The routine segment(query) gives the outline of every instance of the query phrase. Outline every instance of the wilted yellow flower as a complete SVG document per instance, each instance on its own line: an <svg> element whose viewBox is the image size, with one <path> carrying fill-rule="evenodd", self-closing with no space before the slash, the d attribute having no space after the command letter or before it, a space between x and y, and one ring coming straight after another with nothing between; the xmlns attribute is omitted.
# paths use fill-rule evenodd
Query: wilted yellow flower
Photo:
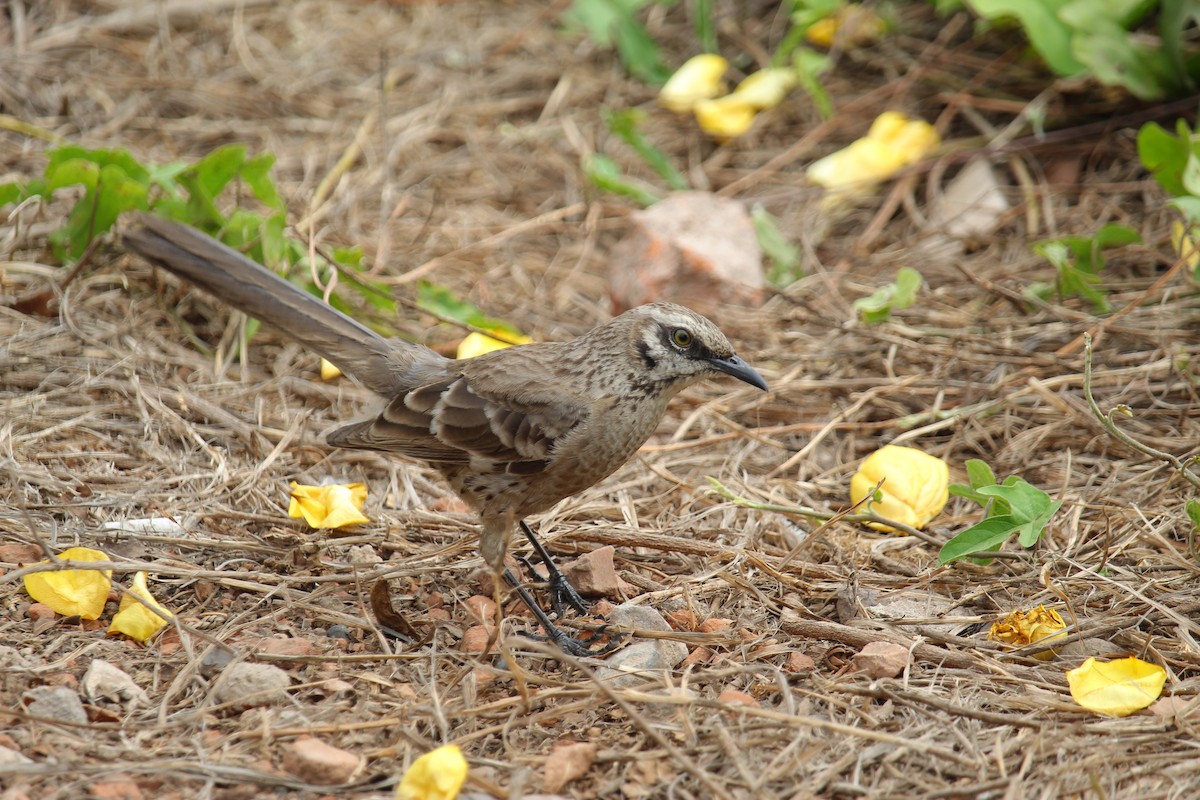
<svg viewBox="0 0 1200 800"><path fill-rule="evenodd" d="M321 486L301 485L293 481L290 485L290 495L289 518L303 517L311 527L319 529L338 528L371 521L360 512L367 497L367 489L364 483L344 484L332 484Z"/></svg>
<svg viewBox="0 0 1200 800"><path fill-rule="evenodd" d="M808 180L836 192L851 192L869 190L878 182L889 178L904 167L920 161L940 144L940 138L932 126L922 120L910 120L898 112L886 112L878 116L865 137L857 140L847 147L818 160L808 167L806 173Z"/></svg>
<svg viewBox="0 0 1200 800"><path fill-rule="evenodd" d="M770 68L755 72L745 78L728 97L736 99L758 110L772 108L780 104L787 95L797 84L796 72L790 68Z"/></svg>
<svg viewBox="0 0 1200 800"><path fill-rule="evenodd" d="M724 92L724 85L721 79L728 67L728 63L723 57L713 54L702 54L693 57L683 64L668 80L659 93L659 102L672 111L683 113L691 110L697 102L718 96Z"/></svg>
<svg viewBox="0 0 1200 800"><path fill-rule="evenodd" d="M1079 705L1091 711L1112 716L1126 716L1150 705L1160 696L1166 679L1166 672L1162 667L1131 657L1102 663L1090 657L1080 666L1066 673L1071 695Z"/></svg>
<svg viewBox="0 0 1200 800"><path fill-rule="evenodd" d="M881 499L868 502L868 509L881 516L917 528L922 528L940 512L948 500L949 470L945 461L916 449L897 445L886 445L870 455L851 478L850 491L851 502L856 504L869 497L881 479L886 479L880 489ZM867 523L871 527L880 531L896 532L893 527L879 523Z"/></svg>
<svg viewBox="0 0 1200 800"><path fill-rule="evenodd" d="M339 367L338 367L324 358L320 358L320 375L322 379L328 381L333 380L339 377L343 374Z"/></svg>
<svg viewBox="0 0 1200 800"><path fill-rule="evenodd" d="M1177 220L1172 223L1170 238L1173 247L1178 257L1184 260L1188 269L1195 273L1200 266L1200 225L1186 225L1181 221Z"/></svg>
<svg viewBox="0 0 1200 800"><path fill-rule="evenodd" d="M730 94L717 99L700 101L694 105L693 111L700 127L708 134L719 140L724 141L744 134L752 125L757 114L757 109Z"/></svg>
<svg viewBox="0 0 1200 800"><path fill-rule="evenodd" d="M457 745L446 745L429 752L417 759L405 772L395 792L395 800L455 800L466 779L468 771L468 764Z"/></svg>
<svg viewBox="0 0 1200 800"><path fill-rule="evenodd" d="M465 359L506 348L516 344L528 344L532 342L531 338L522 334L505 334L506 338L513 340L506 341L478 332L472 332L461 341L457 349L456 355L457 359Z"/></svg>
<svg viewBox="0 0 1200 800"><path fill-rule="evenodd" d="M1065 638L1065 622L1056 611L1046 609L1042 604L1030 611L1017 610L992 625L988 635L988 640L1001 642L1017 648L1045 639L1051 640ZM1052 649L1034 653L1032 657L1042 660L1048 660L1056 654Z"/></svg>
<svg viewBox="0 0 1200 800"><path fill-rule="evenodd" d="M833 13L811 25L805 32L805 37L810 43L827 48L832 47L835 42L845 47L860 46L870 43L879 37L886 29L886 23L873 10L854 3L849 3L841 6Z"/></svg>
<svg viewBox="0 0 1200 800"><path fill-rule="evenodd" d="M167 624L167 620L152 611L131 595L135 595L149 605L169 617L173 615L151 595L148 585L146 572L139 571L135 575L131 585L121 600L118 612L114 617L108 629L108 633L121 633L139 641L144 642Z"/></svg>
<svg viewBox="0 0 1200 800"><path fill-rule="evenodd" d="M743 134L751 127L758 112L779 105L798 81L794 70L787 68L774 68L761 70L750 75L740 83L734 92L719 98L697 102L692 109L699 124L704 131L715 138L724 141Z"/></svg>
<svg viewBox="0 0 1200 800"><path fill-rule="evenodd" d="M33 599L49 606L57 613L66 616L79 616L84 619L95 620L102 614L111 586L111 570L64 570L32 573L24 577L24 585L27 592ZM57 556L61 559L71 561L108 561L109 557L104 552L84 547L75 547L64 551Z"/></svg>

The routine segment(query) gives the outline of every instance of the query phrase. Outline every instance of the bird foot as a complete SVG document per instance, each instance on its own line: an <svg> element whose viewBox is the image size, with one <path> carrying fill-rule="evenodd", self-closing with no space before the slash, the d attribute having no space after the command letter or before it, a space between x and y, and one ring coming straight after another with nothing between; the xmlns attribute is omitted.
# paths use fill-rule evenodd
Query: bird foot
<svg viewBox="0 0 1200 800"><path fill-rule="evenodd" d="M557 618L563 618L565 607L569 606L581 614L588 615L590 608L586 601L552 560L543 562L547 576L546 582L552 606ZM536 575L537 571L526 556L517 556L521 564L532 574Z"/></svg>
<svg viewBox="0 0 1200 800"><path fill-rule="evenodd" d="M574 637L561 628L551 625L547 634L541 634L525 631L520 632L519 635L537 641L552 642L564 652L574 657L602 657L614 651L620 644L621 636L611 638L607 643L598 649L593 649L589 644L599 639L599 634L604 631L605 625L596 630L597 637L589 641L584 641Z"/></svg>

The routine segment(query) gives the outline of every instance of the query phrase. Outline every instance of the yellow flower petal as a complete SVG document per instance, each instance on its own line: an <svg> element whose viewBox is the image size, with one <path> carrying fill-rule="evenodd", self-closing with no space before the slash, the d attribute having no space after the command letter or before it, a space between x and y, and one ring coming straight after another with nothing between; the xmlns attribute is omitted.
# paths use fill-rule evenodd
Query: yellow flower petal
<svg viewBox="0 0 1200 800"><path fill-rule="evenodd" d="M322 486L301 485L292 481L290 496L289 517L296 518L303 517L312 528L321 529L339 528L354 524L365 523L371 521L360 512L368 494L364 483L344 484L333 484Z"/></svg>
<svg viewBox="0 0 1200 800"><path fill-rule="evenodd" d="M472 332L462 340L458 347L456 354L457 359L465 359L502 349L518 344L527 344L532 342L531 338L522 334L505 336L513 341L505 341L477 332Z"/></svg>
<svg viewBox="0 0 1200 800"><path fill-rule="evenodd" d="M893 445L886 445L870 455L851 478L850 495L852 503L857 503L868 497L881 479L886 479L880 489L881 499L869 501L869 510L883 517L921 529L940 512L948 500L949 471L945 461L913 448ZM876 530L895 532L895 528L879 523L867 523Z"/></svg>
<svg viewBox="0 0 1200 800"><path fill-rule="evenodd" d="M142 642L147 640L167 624L167 620L152 611L132 596L136 596L168 616L172 616L171 612L158 602L150 593L145 572L137 572L130 587L122 598L118 612L114 617L108 629L108 633L121 633Z"/></svg>
<svg viewBox="0 0 1200 800"><path fill-rule="evenodd" d="M1017 610L992 625L987 638L992 641L998 641L1015 647L1021 647L1045 639L1051 640L1065 638L1065 622L1057 612L1041 605L1029 611ZM1055 650L1050 649L1035 653L1032 657L1042 660L1050 660L1055 654Z"/></svg>
<svg viewBox="0 0 1200 800"><path fill-rule="evenodd" d="M333 380L341 376L342 372L337 366L322 357L320 360L320 375L322 380L329 381Z"/></svg>
<svg viewBox="0 0 1200 800"><path fill-rule="evenodd" d="M1072 696L1078 704L1089 710L1112 716L1126 716L1150 705L1160 696L1166 679L1166 672L1162 667L1131 657L1102 663L1091 657L1075 669L1068 671L1066 675Z"/></svg>
<svg viewBox="0 0 1200 800"><path fill-rule="evenodd" d="M745 133L752 126L758 109L728 94L727 96L712 100L702 100L694 105L693 110L698 123L705 132L717 139L723 141L734 138Z"/></svg>
<svg viewBox="0 0 1200 800"><path fill-rule="evenodd" d="M810 25L805 34L806 39L813 44L828 48L836 43L844 47L862 46L871 43L886 31L888 25L874 11L857 4L849 3L840 7L832 14Z"/></svg>
<svg viewBox="0 0 1200 800"><path fill-rule="evenodd" d="M468 763L458 747L454 745L446 745L427 753L416 760L405 772L395 792L395 800L455 800L466 779L468 771Z"/></svg>
<svg viewBox="0 0 1200 800"><path fill-rule="evenodd" d="M1172 223L1170 235L1172 246L1179 258L1183 259L1189 270L1195 273L1200 265L1200 225L1187 226L1181 221L1177 220Z"/></svg>
<svg viewBox="0 0 1200 800"><path fill-rule="evenodd" d="M761 70L750 75L742 81L730 95L723 99L729 102L740 102L759 110L772 108L779 105L797 83L795 70L788 68L771 68Z"/></svg>
<svg viewBox="0 0 1200 800"><path fill-rule="evenodd" d="M688 112L699 101L715 97L723 93L724 87L721 79L728 67L728 63L723 57L713 54L702 54L689 59L670 77L659 93L659 102L670 110L680 113Z"/></svg>
<svg viewBox="0 0 1200 800"><path fill-rule="evenodd" d="M889 178L901 169L919 161L940 145L940 138L932 126L922 120L910 120L896 112L885 112L874 121L866 137L857 140L847 147L819 160L808 167L806 174L809 181L836 192L858 192L871 189L876 183Z"/></svg>
<svg viewBox="0 0 1200 800"><path fill-rule="evenodd" d="M51 607L56 613L66 616L79 616L84 619L95 620L102 614L111 586L111 570L65 570L32 573L24 577L25 589L32 598ZM83 547L75 547L58 554L59 559L71 561L110 561L105 552Z"/></svg>

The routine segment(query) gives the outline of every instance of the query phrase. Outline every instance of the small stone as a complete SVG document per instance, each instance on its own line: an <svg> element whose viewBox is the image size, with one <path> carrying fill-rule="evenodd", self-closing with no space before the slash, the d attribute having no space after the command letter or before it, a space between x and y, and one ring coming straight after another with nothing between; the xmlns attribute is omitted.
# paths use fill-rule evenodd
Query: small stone
<svg viewBox="0 0 1200 800"><path fill-rule="evenodd" d="M481 653L487 651L491 633L487 627L482 625L476 625L467 629L464 633L461 642L461 648L464 652L473 653Z"/></svg>
<svg viewBox="0 0 1200 800"><path fill-rule="evenodd" d="M665 618L673 629L681 631L695 631L698 623L695 614L689 610L685 609L680 609L666 613Z"/></svg>
<svg viewBox="0 0 1200 800"><path fill-rule="evenodd" d="M808 655L797 651L793 651L788 654L784 667L786 671L794 673L806 674L816 669L816 662Z"/></svg>
<svg viewBox="0 0 1200 800"><path fill-rule="evenodd" d="M764 282L762 266L763 254L749 215L741 202L702 192L680 192L630 216L631 230L612 250L609 262L609 290L615 310L620 311L657 300L671 300L709 315L730 304L756 308L762 301Z"/></svg>
<svg viewBox="0 0 1200 800"><path fill-rule="evenodd" d="M0 745L0 768L22 764L28 764L33 763L32 759L17 751L6 746Z"/></svg>
<svg viewBox="0 0 1200 800"><path fill-rule="evenodd" d="M89 787L89 796L103 800L142 800L143 795L140 789L130 776L122 774L108 776Z"/></svg>
<svg viewBox="0 0 1200 800"><path fill-rule="evenodd" d="M232 704L235 708L242 709L279 703L285 699L291 680L287 672L273 665L240 662L231 665L225 669L217 679L214 692L217 702L223 704Z"/></svg>
<svg viewBox="0 0 1200 800"><path fill-rule="evenodd" d="M312 656L320 653L319 648L310 640L297 637L265 637L246 642L246 647L257 654L277 656L300 657Z"/></svg>
<svg viewBox="0 0 1200 800"><path fill-rule="evenodd" d="M574 587L582 594L595 597L601 596L619 598L629 593L627 584L618 577L614 562L615 547L608 545L599 548L581 556L563 567L564 574Z"/></svg>
<svg viewBox="0 0 1200 800"><path fill-rule="evenodd" d="M26 616L32 621L36 623L42 620L51 620L55 618L56 612L48 605L39 602L31 604L26 612Z"/></svg>
<svg viewBox="0 0 1200 800"><path fill-rule="evenodd" d="M718 697L718 702L728 705L739 705L754 708L761 708L761 703L749 694L735 689L729 688L722 691Z"/></svg>
<svg viewBox="0 0 1200 800"><path fill-rule="evenodd" d="M302 737L294 741L283 757L283 766L287 772L309 783L325 786L349 783L364 767L366 761L361 757L349 752L335 747L313 737Z"/></svg>
<svg viewBox="0 0 1200 800"><path fill-rule="evenodd" d="M65 686L43 686L28 690L21 696L27 713L31 716L53 721L81 725L87 724L88 718L78 694L73 690Z"/></svg>
<svg viewBox="0 0 1200 800"><path fill-rule="evenodd" d="M545 764L543 778L543 786L546 792L557 793L569 782L585 775L595 761L597 753L597 745L590 742L568 742L556 743Z"/></svg>
<svg viewBox="0 0 1200 800"><path fill-rule="evenodd" d="M597 677L615 687L627 687L640 684L659 673L670 670L687 656L687 649L682 643L665 640L639 641L607 657L605 665L597 669Z"/></svg>
<svg viewBox="0 0 1200 800"><path fill-rule="evenodd" d="M133 706L150 706L150 699L146 693L128 674L112 663L101 659L94 659L89 666L82 680L82 689L90 701L94 703L105 701Z"/></svg>
<svg viewBox="0 0 1200 800"><path fill-rule="evenodd" d="M698 624L696 631L706 633L713 633L729 629L732 625L732 620L721 618L709 618Z"/></svg>
<svg viewBox="0 0 1200 800"><path fill-rule="evenodd" d="M707 647L699 646L692 650L679 666L683 668L705 664L711 661L715 654L713 650Z"/></svg>
<svg viewBox="0 0 1200 800"><path fill-rule="evenodd" d="M477 594L466 599L463 604L466 608L470 619L477 624L481 624L489 628L494 627L496 616L496 602L491 598Z"/></svg>
<svg viewBox="0 0 1200 800"><path fill-rule="evenodd" d="M864 647L854 656L853 661L856 670L874 679L895 677L902 673L909 663L909 654L907 648L891 642L878 641L870 643Z"/></svg>
<svg viewBox="0 0 1200 800"><path fill-rule="evenodd" d="M335 639L349 640L350 634L348 626L338 623L336 623L329 626L326 631L326 636Z"/></svg>
<svg viewBox="0 0 1200 800"><path fill-rule="evenodd" d="M45 560L46 556L42 548L38 545L18 544L0 544L0 562L18 565L25 565Z"/></svg>

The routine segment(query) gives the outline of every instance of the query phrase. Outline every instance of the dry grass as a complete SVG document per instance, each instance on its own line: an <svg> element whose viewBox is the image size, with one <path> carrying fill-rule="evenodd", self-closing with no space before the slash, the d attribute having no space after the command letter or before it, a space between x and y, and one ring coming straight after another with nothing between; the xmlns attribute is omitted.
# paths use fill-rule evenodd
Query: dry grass
<svg viewBox="0 0 1200 800"><path fill-rule="evenodd" d="M562 739L595 742L599 760L565 794L601 798L1005 797L1170 798L1198 795L1195 722L1146 715L1106 720L1080 710L1067 693L1063 671L1090 655L1135 654L1168 669L1170 694L1193 699L1200 667L1196 557L1182 506L1196 491L1166 464L1114 441L1082 397L1082 333L1096 338L1095 396L1104 410L1123 402L1135 412L1121 429L1180 458L1200 453L1200 296L1170 264L1162 199L1137 166L1132 124L1106 96L1049 92L1051 128L1119 118L1109 129L998 155L1015 206L1000 234L952 262L920 257L924 180L914 173L813 240L820 213L801 166L855 137L876 113L895 106L939 119L952 139L1002 127L1043 87L1011 48L974 39L960 17L945 24L915 5L903 12L901 32L867 52L844 54L829 87L841 112L825 124L800 100L773 114L748 138L720 150L652 104L652 91L622 76L610 57L556 31L556 9L532 4L169 2L128 20L105 2L12 3L0 53L0 110L89 146L125 147L143 159L193 158L229 141L278 155L277 175L298 219L312 214L320 242L361 242L403 296L426 273L544 339L569 337L605 317L604 260L629 209L585 185L579 157L599 149L648 179L644 167L603 129L600 107L646 106L649 135L675 156L696 186L767 205L805 249L809 276L752 312L731 312L723 323L773 386L769 397L715 383L681 397L651 444L613 479L551 512L541 525L563 557L611 542L641 604L733 621L726 633L678 636L714 650L712 661L616 691L597 684L593 665L561 660L510 635L504 663L459 649L479 562L467 517L443 510L448 491L423 467L323 448L319 432L359 411L362 391L315 380L310 356L266 333L254 339L249 369L237 366L227 311L111 249L65 289L51 318L12 311L11 300L56 284L63 272L38 262L62 207L27 213L3 237L0 292L0 528L5 542L102 546L125 572L148 568L184 629L143 648L85 624L33 625L13 563L0 578L0 741L34 762L0 769L0 782L37 798L76 798L115 773L132 776L146 798L377 797L414 757L440 742L458 742L473 763L471 791L507 798L539 791L546 754ZM884 442L914 443L955 465L980 457L1065 501L1037 551L984 566L935 567L936 547L839 523L810 536L810 523L731 507L705 491L707 474L758 500L839 509L857 460ZM1099 319L1074 300L1029 307L1020 289L1051 274L1027 243L1057 233L1089 234L1109 220L1135 227L1146 244L1125 249L1104 274L1116 314ZM151 696L150 708L95 707L86 727L41 724L23 714L18 697L33 685L75 685L94 657L120 664ZM285 518L286 483L334 477L368 481L373 523L341 538L315 536ZM212 643L291 669L296 682L287 705L241 712L215 705ZM1002 651L984 639L998 613L1041 603L1063 609L1077 643L1047 664ZM278 769L288 742L307 732L367 758L359 784L330 790L305 785ZM885 325L859 324L849 306L910 262L929 282L919 304ZM391 581L394 603L431 636L422 646L387 637L368 613L367 589L380 575ZM871 681L848 667L864 642L902 642L914 656L902 678ZM782 31L769 3L723 24L723 38L770 49ZM37 173L44 142L0 134L0 165L13 178ZM104 522L166 514L185 522L185 537L102 532ZM309 201L361 128L361 157L314 212ZM654 19L655 35L678 55L691 41L681 5ZM932 531L943 539L976 520L977 510L955 500ZM457 334L414 315L407 331L441 345ZM304 640L299 657L261 652L261 636ZM757 697L760 708L722 706L715 698L729 687ZM796 651L815 660L807 673L784 669Z"/></svg>

